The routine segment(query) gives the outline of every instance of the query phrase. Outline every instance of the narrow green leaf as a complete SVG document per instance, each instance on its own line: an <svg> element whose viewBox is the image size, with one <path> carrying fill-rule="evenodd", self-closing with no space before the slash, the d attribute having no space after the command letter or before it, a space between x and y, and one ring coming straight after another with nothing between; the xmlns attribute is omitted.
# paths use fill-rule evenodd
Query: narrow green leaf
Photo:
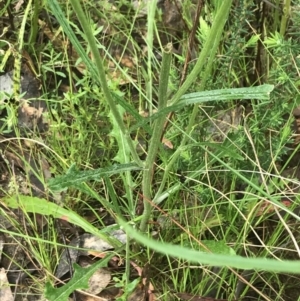
<svg viewBox="0 0 300 301"><path fill-rule="evenodd" d="M68 301L71 293L78 289L85 289L89 288L88 281L91 277L99 268L106 267L109 261L113 257L113 253L112 255L106 257L100 261L97 262L87 268L83 268L76 264L74 264L74 274L71 280L66 284L59 288L55 288L48 282L45 286L45 291L44 293L46 298L50 301Z"/></svg>
<svg viewBox="0 0 300 301"><path fill-rule="evenodd" d="M283 272L300 274L300 261L298 260L291 261L285 260L281 261L279 260L263 258L246 258L236 255L228 255L208 253L201 252L182 247L180 246L167 243L162 243L146 237L138 232L119 218L119 223L130 236L139 242L148 247L163 254L187 260L187 261L222 267L228 266L229 267L245 269L253 269L277 272Z"/></svg>
<svg viewBox="0 0 300 301"><path fill-rule="evenodd" d="M112 112L111 111L108 115L112 128L111 132L108 134L112 137L114 137L118 145L118 150L117 155L112 159L120 164L124 164L126 162L130 161L130 149L128 145L127 141L118 124ZM120 115L123 116L125 112L124 108L119 105L118 104L117 109L118 110Z"/></svg>
<svg viewBox="0 0 300 301"><path fill-rule="evenodd" d="M54 178L49 181L48 186L52 191L62 191L70 187L76 187L76 185L80 185L85 182L91 180L98 181L105 176L109 176L127 171L139 170L142 169L133 163L128 163L126 164L121 164L117 165L117 164L110 167L97 169L93 170L77 170L74 163L70 168L65 175L58 176Z"/></svg>
<svg viewBox="0 0 300 301"><path fill-rule="evenodd" d="M95 227L80 216L71 210L68 210L57 205L55 203L49 202L47 200L29 196L18 195L6 198L4 198L4 203L9 207L13 209L20 208L26 212L31 213L35 213L48 216L52 216L56 218L62 219L82 228L87 232L93 234L102 239L114 247L118 247L122 244L114 238L104 234Z"/></svg>
<svg viewBox="0 0 300 301"><path fill-rule="evenodd" d="M224 89L213 90L209 91L198 92L187 94L182 96L179 101L174 105L169 106L163 109L149 117L145 118L143 122L139 122L135 125L130 128L130 131L133 131L140 127L144 127L145 123L152 122L162 116L166 116L168 113L177 111L182 108L188 105L197 104L201 104L206 102L223 101L228 101L238 99L261 99L259 100L269 99L270 92L274 89L274 85L262 85L260 86L244 88Z"/></svg>
<svg viewBox="0 0 300 301"><path fill-rule="evenodd" d="M208 91L198 92L183 95L179 100L178 105L187 105L200 103L210 101L228 100L241 99L258 99L262 100L265 99L269 99L270 94L275 86L266 84L264 85L251 87L243 88L221 89Z"/></svg>

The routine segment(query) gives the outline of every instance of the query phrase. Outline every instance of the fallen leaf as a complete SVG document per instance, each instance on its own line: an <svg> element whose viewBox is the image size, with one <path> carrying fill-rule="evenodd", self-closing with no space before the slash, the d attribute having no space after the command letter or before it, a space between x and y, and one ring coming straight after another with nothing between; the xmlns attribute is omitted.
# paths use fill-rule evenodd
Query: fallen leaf
<svg viewBox="0 0 300 301"><path fill-rule="evenodd" d="M18 12L19 12L19 11L21 7L24 2L24 0L19 0L15 6L15 11Z"/></svg>
<svg viewBox="0 0 300 301"><path fill-rule="evenodd" d="M264 214L268 214L274 212L276 207L278 208L278 206L276 206L267 201L264 201L263 203L259 205L257 210L255 216L260 216ZM279 202L282 204L286 207L289 207L293 204L290 200L284 199Z"/></svg>
<svg viewBox="0 0 300 301"><path fill-rule="evenodd" d="M90 278L88 282L89 288L84 290L86 292L90 294L96 295L100 293L104 288L106 288L109 283L111 279L111 274L109 270L102 268L97 269L95 272ZM86 268L87 267L91 266L91 264L83 263L81 263L81 266Z"/></svg>
<svg viewBox="0 0 300 301"><path fill-rule="evenodd" d="M6 273L4 268L1 268L0 271L0 300L3 301L14 301L14 298L11 291L9 282L8 282Z"/></svg>
<svg viewBox="0 0 300 301"><path fill-rule="evenodd" d="M13 93L13 73L11 72L9 72L5 74L0 76L0 85L1 89L0 94L0 99L1 103L5 100L9 99Z"/></svg>
<svg viewBox="0 0 300 301"><path fill-rule="evenodd" d="M236 130L242 119L243 107L239 107L226 111L217 111L214 116L211 120L211 124L208 129L209 134L212 136L213 140L220 142L224 141L224 140L228 133L232 131L236 131Z"/></svg>
<svg viewBox="0 0 300 301"><path fill-rule="evenodd" d="M87 233L85 233L74 239L69 243L68 247L72 247L67 250L65 249L62 254L58 265L56 270L55 277L60 278L68 272L70 268L70 260L72 264L76 263L79 256L83 256L92 255L99 258L104 258L108 254L103 252L113 248L110 244L106 242L102 239L94 235ZM121 230L114 230L109 232L109 236L113 237L119 241L123 244L125 244L127 240L126 234ZM114 256L112 259L115 260Z"/></svg>
<svg viewBox="0 0 300 301"><path fill-rule="evenodd" d="M162 142L165 147L169 149L173 149L174 147L171 141L164 137L163 136Z"/></svg>

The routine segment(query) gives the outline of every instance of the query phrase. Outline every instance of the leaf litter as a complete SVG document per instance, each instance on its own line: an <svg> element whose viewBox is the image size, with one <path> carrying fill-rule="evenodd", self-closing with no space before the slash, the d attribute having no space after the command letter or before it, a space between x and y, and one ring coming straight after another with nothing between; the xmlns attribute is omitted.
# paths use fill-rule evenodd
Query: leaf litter
<svg viewBox="0 0 300 301"><path fill-rule="evenodd" d="M14 301L14 297L11 291L10 284L8 281L7 276L7 275L4 268L1 268L0 271L0 300L3 301Z"/></svg>
<svg viewBox="0 0 300 301"><path fill-rule="evenodd" d="M56 269L55 276L58 278L60 278L68 272L70 268L70 258L72 264L76 263L79 257L79 256L83 256L92 255L98 257L105 256L105 252L114 248L109 244L100 238L94 235L88 233L84 233L77 238L75 238L71 241L67 247L69 250L65 249L62 254L58 265ZM118 240L124 245L127 241L127 237L123 230L114 230L109 234L114 237Z"/></svg>

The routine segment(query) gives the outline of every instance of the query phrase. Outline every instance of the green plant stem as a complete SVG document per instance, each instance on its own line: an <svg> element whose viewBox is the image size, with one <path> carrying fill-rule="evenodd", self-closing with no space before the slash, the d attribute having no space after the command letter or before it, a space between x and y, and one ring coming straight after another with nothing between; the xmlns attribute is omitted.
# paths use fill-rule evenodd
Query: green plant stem
<svg viewBox="0 0 300 301"><path fill-rule="evenodd" d="M280 27L279 15L280 9L280 0L276 0L275 8L276 7L274 14L274 21L273 32L278 32L278 28Z"/></svg>
<svg viewBox="0 0 300 301"><path fill-rule="evenodd" d="M157 0L152 0L151 2L147 3L148 8L147 19L147 35L146 39L147 45L147 57L148 55L147 62L147 81L146 85L147 97L149 104L149 112L151 116L152 114L153 107L152 103L153 95L152 96L153 90L152 68L153 52L153 35L155 19L155 13L157 5Z"/></svg>
<svg viewBox="0 0 300 301"><path fill-rule="evenodd" d="M18 49L19 53L22 53L24 42L25 31L26 23L28 19L28 15L30 14L30 9L32 5L32 0L29 0L25 10L21 25L18 37Z"/></svg>
<svg viewBox="0 0 300 301"><path fill-rule="evenodd" d="M130 245L131 245L129 240L129 236L128 235L128 240L126 244L125 249L126 254L125 257L126 255L125 265L126 269L125 267L126 279L126 286L128 286L130 282L130 276L131 260L130 256L131 252L131 248Z"/></svg>
<svg viewBox="0 0 300 301"><path fill-rule="evenodd" d="M119 112L113 98L106 81L106 77L104 69L102 60L89 23L81 6L79 0L70 0L71 3L77 15L84 32L86 36L87 41L90 47L91 51L95 64L97 68L99 82L101 85L105 98L107 101L113 116L115 119L121 131L125 138L129 148L134 161L140 166L142 166L142 162L139 157L133 142L129 135L125 125L123 121L122 117Z"/></svg>
<svg viewBox="0 0 300 301"><path fill-rule="evenodd" d="M161 137L164 127L165 117L163 116L159 118L154 122L153 136L152 134L151 138L148 153L145 163L143 174L142 188L143 192L144 204L144 210L143 215L140 226L140 230L143 232L146 230L147 224L151 214L151 205L149 201L152 197L152 192L151 188L154 169L155 158L156 158L158 149L161 142ZM162 64L161 69L159 85L158 104L158 111L159 111L165 108L167 104L167 93L171 60L172 56L171 55L172 44L168 44L163 52Z"/></svg>
<svg viewBox="0 0 300 301"><path fill-rule="evenodd" d="M283 37L284 36L286 31L286 27L288 20L290 12L291 7L290 9L291 0L286 0L283 9L283 15L281 20L280 33Z"/></svg>
<svg viewBox="0 0 300 301"><path fill-rule="evenodd" d="M216 17L212 26L211 31L197 62L194 68L182 86L172 99L171 102L172 104L176 104L180 98L186 91L197 77L206 63L206 68L204 73L204 77L202 78L200 87L200 91L204 90L206 82L211 72L212 65L214 61L216 52L218 47L225 24L227 20L232 2L232 0L224 1L221 7L217 13ZM191 114L189 123L186 131L187 135L185 135L180 145L174 154L171 160L166 167L163 178L161 184L153 201L155 201L162 193L164 189L169 173L173 165L181 154L181 150L189 139L189 135L194 125L195 119L197 115L198 111L198 105L195 105Z"/></svg>
<svg viewBox="0 0 300 301"><path fill-rule="evenodd" d="M39 14L41 6L41 1L39 0L34 0L33 9L33 13L31 21L31 29L30 34L29 43L32 48L34 47L33 45L35 44L38 31L38 22Z"/></svg>
<svg viewBox="0 0 300 301"><path fill-rule="evenodd" d="M217 48L219 44L222 32L223 32L224 26L227 20L230 9L232 4L232 0L224 0L220 8L217 13L209 34L208 38L205 43L195 66L183 84L178 91L172 98L170 102L170 105L176 104L182 96L188 89L197 78L202 69L207 63L207 57L214 58Z"/></svg>

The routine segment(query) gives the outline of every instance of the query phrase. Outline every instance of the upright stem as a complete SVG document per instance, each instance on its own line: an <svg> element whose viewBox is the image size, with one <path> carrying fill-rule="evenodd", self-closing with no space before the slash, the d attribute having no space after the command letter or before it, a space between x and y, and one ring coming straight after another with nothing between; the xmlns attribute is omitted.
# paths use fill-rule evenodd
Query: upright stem
<svg viewBox="0 0 300 301"><path fill-rule="evenodd" d="M153 82L152 73L153 51L153 35L155 23L155 15L157 4L157 0L153 0L148 3L143 5L147 5L148 10L147 15L147 34L146 38L147 48L147 78L146 87L147 95L147 99L149 103L149 112L152 116L153 104L152 106L153 94Z"/></svg>
<svg viewBox="0 0 300 301"><path fill-rule="evenodd" d="M161 140L161 136L164 128L165 116L161 116L154 122L154 126L153 133L151 138L147 157L145 163L143 175L143 179L142 186L144 201L144 210L143 215L140 226L140 230L143 232L146 230L147 224L151 214L151 205L149 201L152 197L152 192L151 188L152 184L152 180L154 169L155 160ZM168 88L169 74L171 62L171 56L172 44L168 44L163 52L162 64L161 69L159 85L158 104L158 111L159 111L165 108L167 104L167 92Z"/></svg>
<svg viewBox="0 0 300 301"><path fill-rule="evenodd" d="M285 35L287 22L288 22L290 12L290 8L291 0L286 0L284 4L283 11L283 15L281 20L280 33L283 37Z"/></svg>
<svg viewBox="0 0 300 301"><path fill-rule="evenodd" d="M200 90L204 90L206 82L211 71L211 67L213 62L215 58L215 54L217 50L225 24L227 20L230 9L231 8L232 0L225 0L222 5L218 11L215 19L211 28L209 36L203 48L196 64L194 68L181 87L171 100L171 104L177 103L181 97L195 80L201 71L205 64L206 66L204 76L201 81ZM172 157L171 161L170 161L165 169L164 175L159 189L154 198L154 202L163 192L168 175L173 165L179 157L182 150L187 141L192 128L193 128L195 120L198 110L198 105L195 105L191 114L190 120L186 131L187 135L185 135L180 145Z"/></svg>
<svg viewBox="0 0 300 301"><path fill-rule="evenodd" d="M222 32L223 32L224 26L227 20L230 9L232 4L232 0L224 0L221 6L218 10L214 21L213 22L208 38L205 43L195 66L183 84L178 91L173 97L170 102L170 105L176 104L182 96L188 89L197 78L202 69L207 63L207 58L214 59L217 48L219 44Z"/></svg>

